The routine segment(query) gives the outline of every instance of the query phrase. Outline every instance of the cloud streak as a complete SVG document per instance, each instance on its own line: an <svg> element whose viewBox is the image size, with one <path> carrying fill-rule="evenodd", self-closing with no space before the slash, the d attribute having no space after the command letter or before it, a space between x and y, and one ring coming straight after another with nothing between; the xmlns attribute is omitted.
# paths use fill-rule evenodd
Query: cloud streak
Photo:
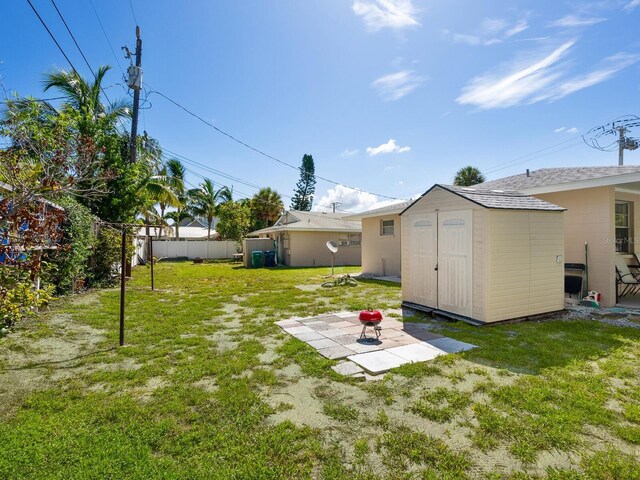
<svg viewBox="0 0 640 480"><path fill-rule="evenodd" d="M416 74L411 70L404 70L383 76L372 82L372 87L376 90L383 101L396 101L411 93L424 83L425 78Z"/></svg>
<svg viewBox="0 0 640 480"><path fill-rule="evenodd" d="M575 15L567 15L549 24L548 26L551 27L569 28L574 27L584 27L589 26L600 23L606 21L606 18L598 17L582 17Z"/></svg>
<svg viewBox="0 0 640 480"><path fill-rule="evenodd" d="M635 8L640 7L640 0L632 0L624 6L624 9L628 11L634 10Z"/></svg>
<svg viewBox="0 0 640 480"><path fill-rule="evenodd" d="M411 0L355 0L352 5L352 9L355 14L362 17L367 28L371 31L377 31L385 28L389 28L398 30L410 27L417 27L421 25L417 19L418 11L413 5Z"/></svg>
<svg viewBox="0 0 640 480"><path fill-rule="evenodd" d="M544 56L529 64L515 64L503 68L501 73L489 73L471 79L455 101L462 105L473 105L481 109L507 108L517 105L537 103L544 100L553 102L581 90L595 85L611 78L621 70L637 62L640 56L626 53L619 53L606 58L590 71L579 75L567 76L568 64L564 61L576 41L568 41Z"/></svg>
<svg viewBox="0 0 640 480"><path fill-rule="evenodd" d="M450 32L449 30L443 30L444 35L457 43L463 43L473 46L488 46L500 43L528 29L529 27L527 20L523 18L514 22L510 22L504 19L490 18L485 18L475 33L471 34Z"/></svg>
<svg viewBox="0 0 640 480"><path fill-rule="evenodd" d="M375 156L380 154L399 153L404 153L409 151L412 149L408 146L402 147L398 146L395 139L390 139L388 142L383 144L376 147L367 147L366 152L371 156Z"/></svg>

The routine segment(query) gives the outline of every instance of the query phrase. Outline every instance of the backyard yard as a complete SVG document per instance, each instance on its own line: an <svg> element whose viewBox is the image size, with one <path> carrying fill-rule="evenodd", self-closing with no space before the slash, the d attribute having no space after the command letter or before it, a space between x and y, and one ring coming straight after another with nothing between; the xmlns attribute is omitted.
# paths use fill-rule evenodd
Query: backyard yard
<svg viewBox="0 0 640 480"><path fill-rule="evenodd" d="M417 315L403 318L399 284L362 279L356 287L320 288L330 268L248 270L225 262L196 265L189 263L159 263L155 270L156 291L150 291L148 267L137 267L128 286L126 346L118 348L118 289L96 291L58 300L36 320L21 323L10 336L0 339L0 479L73 478L261 479L300 478L343 479L530 479L640 479L640 329L598 321L562 318L478 328ZM404 365L373 381L340 376L330 368L336 364L274 324L279 320L342 311L356 311L372 306L399 320L428 323L433 331L479 347L467 352L442 356L430 362ZM358 272L358 267L336 268L339 274Z"/></svg>

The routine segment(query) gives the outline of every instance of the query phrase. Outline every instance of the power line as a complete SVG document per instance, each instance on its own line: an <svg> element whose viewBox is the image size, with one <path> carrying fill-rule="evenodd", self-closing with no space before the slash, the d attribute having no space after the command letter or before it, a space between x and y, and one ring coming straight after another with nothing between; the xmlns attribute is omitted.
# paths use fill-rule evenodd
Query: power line
<svg viewBox="0 0 640 480"><path fill-rule="evenodd" d="M582 136L574 137L569 139L547 147L517 157L509 161L494 165L494 166L489 168L485 173L487 174L502 170L511 166L514 166L525 162L514 163L519 161L519 160L527 158L524 162L528 161L528 157L534 156L545 151L544 155L552 153L555 153L555 151L547 152L547 151L566 144L573 142L578 142L582 140Z"/></svg>
<svg viewBox="0 0 640 480"><path fill-rule="evenodd" d="M97 19L103 34L115 59L119 69L124 78L124 71L120 63L118 56L117 56L113 47L110 41L103 24L97 11L93 3L93 0L89 0L91 6Z"/></svg>
<svg viewBox="0 0 640 480"><path fill-rule="evenodd" d="M65 27L72 39L75 45L83 58L85 63L93 75L97 82L98 78L86 57L83 51L79 45L74 35L68 25L65 19L54 0L50 0L63 23ZM100 84L100 89L110 105L112 103L106 93L102 86Z"/></svg>
<svg viewBox="0 0 640 480"><path fill-rule="evenodd" d="M132 2L132 0L129 0L129 3L132 14L136 25L140 25L139 24L137 20L134 8Z"/></svg>
<svg viewBox="0 0 640 480"><path fill-rule="evenodd" d="M38 12L35 8L30 0L26 0L29 5L38 18L41 23L64 57L70 65L74 71L78 71L73 64L50 30Z"/></svg>
<svg viewBox="0 0 640 480"><path fill-rule="evenodd" d="M232 181L240 183L258 190L264 188L237 177L229 175L225 173L202 164L182 155L164 148L164 152L167 152L174 156L179 158L189 164L193 164L197 167L215 174ZM186 171L194 175L203 179L208 179L205 176L189 168L185 168ZM252 197L252 195L235 189L236 192L247 196L247 198ZM334 207L328 205L316 204L316 206L331 209ZM278 194L282 197L292 199L292 195ZM337 209L346 213L353 213L343 209ZM165 160L170 158L163 153L162 155ZM225 186L229 189L229 185L222 185Z"/></svg>
<svg viewBox="0 0 640 480"><path fill-rule="evenodd" d="M301 167L298 167L271 155L239 139L217 127L211 123L187 108L164 94L156 90L150 90L149 95L156 93L187 113L206 125L237 143L259 154L276 162L300 172L302 171ZM364 193L368 193L378 197L390 199L394 200L398 200L398 198L382 194L371 192L354 187L349 186L343 183L335 181L316 174L313 177L335 185L341 185L352 190ZM148 87L153 88L149 84Z"/></svg>

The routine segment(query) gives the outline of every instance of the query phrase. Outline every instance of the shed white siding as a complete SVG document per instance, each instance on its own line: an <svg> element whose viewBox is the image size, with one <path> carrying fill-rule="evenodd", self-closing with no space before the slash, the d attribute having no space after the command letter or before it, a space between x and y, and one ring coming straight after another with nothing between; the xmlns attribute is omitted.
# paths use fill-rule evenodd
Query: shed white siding
<svg viewBox="0 0 640 480"><path fill-rule="evenodd" d="M564 306L564 236L562 211L488 208L444 189L435 187L402 214L402 238L403 301L484 323L488 323L562 310ZM427 234L419 232L420 221L433 220L438 229ZM434 242L437 237L438 248L434 253L424 246ZM438 271L433 271L437 263Z"/></svg>

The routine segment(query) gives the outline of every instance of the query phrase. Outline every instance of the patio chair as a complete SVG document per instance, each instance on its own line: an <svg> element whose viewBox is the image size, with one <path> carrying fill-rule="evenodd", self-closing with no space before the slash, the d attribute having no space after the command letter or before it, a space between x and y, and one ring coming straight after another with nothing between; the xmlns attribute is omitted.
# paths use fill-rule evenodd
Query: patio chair
<svg viewBox="0 0 640 480"><path fill-rule="evenodd" d="M616 286L616 304L620 298L630 294L634 295L640 292L640 278L638 274L633 274L630 269L622 255L616 254L615 259L615 265L617 277ZM622 287L622 292L620 292L620 287Z"/></svg>

